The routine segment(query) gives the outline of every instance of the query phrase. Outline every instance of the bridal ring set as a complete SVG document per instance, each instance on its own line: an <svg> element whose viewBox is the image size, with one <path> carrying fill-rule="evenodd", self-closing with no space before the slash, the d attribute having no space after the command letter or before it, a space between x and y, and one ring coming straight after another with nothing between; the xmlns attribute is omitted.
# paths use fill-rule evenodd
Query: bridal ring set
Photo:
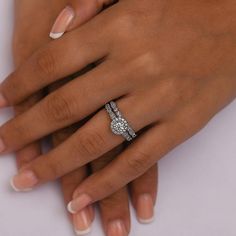
<svg viewBox="0 0 236 236"><path fill-rule="evenodd" d="M105 108L111 119L111 126L110 124L111 130L112 132L117 135L122 135L127 141L131 141L133 139L137 136L135 132L129 124L127 120L123 117L116 104L113 100L105 105Z"/></svg>

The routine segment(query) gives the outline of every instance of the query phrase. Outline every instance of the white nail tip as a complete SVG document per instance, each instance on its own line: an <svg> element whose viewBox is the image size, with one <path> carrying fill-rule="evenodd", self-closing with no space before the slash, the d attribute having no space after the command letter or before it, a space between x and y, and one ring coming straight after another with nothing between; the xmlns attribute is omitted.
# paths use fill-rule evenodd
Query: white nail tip
<svg viewBox="0 0 236 236"><path fill-rule="evenodd" d="M21 191L17 188L16 187L14 183L13 177L10 181L10 184L13 190L17 192Z"/></svg>
<svg viewBox="0 0 236 236"><path fill-rule="evenodd" d="M67 210L72 214L78 213L72 209L72 203L70 202L67 206Z"/></svg>
<svg viewBox="0 0 236 236"><path fill-rule="evenodd" d="M10 184L13 190L17 192L27 192L32 190L32 188L25 189L21 189L23 190L17 188L14 183L14 179L13 178L10 180Z"/></svg>
<svg viewBox="0 0 236 236"><path fill-rule="evenodd" d="M75 231L76 235L80 236L81 235L85 235L90 233L91 231L91 227L90 227L87 229L82 231L75 229Z"/></svg>
<svg viewBox="0 0 236 236"><path fill-rule="evenodd" d="M153 222L154 220L154 216L153 218L147 219L139 219L141 218L138 219L141 224L149 224Z"/></svg>
<svg viewBox="0 0 236 236"><path fill-rule="evenodd" d="M64 32L58 33L54 33L52 32L49 34L50 38L55 39L59 39L57 38L63 37L61 36L65 33Z"/></svg>

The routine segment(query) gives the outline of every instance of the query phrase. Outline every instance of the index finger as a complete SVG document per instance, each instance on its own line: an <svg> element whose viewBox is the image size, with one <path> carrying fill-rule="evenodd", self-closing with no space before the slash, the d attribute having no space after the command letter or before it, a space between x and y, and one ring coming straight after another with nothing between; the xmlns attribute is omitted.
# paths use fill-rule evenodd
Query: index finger
<svg viewBox="0 0 236 236"><path fill-rule="evenodd" d="M89 64L98 60L106 56L108 52L108 46L106 41L103 36L104 29L101 29L97 35L97 25L104 19L101 17L97 17L87 24L76 30L67 34L66 36L56 41L51 42L34 53L29 60L28 60L7 77L0 87L0 107L17 104L25 99L37 91L56 81L81 70Z"/></svg>

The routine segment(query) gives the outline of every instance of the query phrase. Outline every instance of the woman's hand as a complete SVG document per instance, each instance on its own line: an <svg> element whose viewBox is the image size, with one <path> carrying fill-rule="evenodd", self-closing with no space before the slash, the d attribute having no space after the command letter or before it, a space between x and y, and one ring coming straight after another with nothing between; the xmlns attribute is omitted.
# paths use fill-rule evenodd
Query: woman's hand
<svg viewBox="0 0 236 236"><path fill-rule="evenodd" d="M27 58L37 49L50 41L48 33L53 22L58 14L65 6L67 2L65 0L53 1L49 4L47 0L39 1L21 0L23 1L15 1L15 23L13 47L14 57L15 63L17 67L24 63ZM99 202L100 209L104 230L109 235L120 233L120 235L127 235L130 229L130 218L128 198L127 188L125 187ZM132 201L137 212L138 218L143 223L148 222L153 216L153 206L156 198L157 180L157 169L155 164L147 173L136 180L131 185ZM76 188L89 174L88 167L84 166L62 177L61 182L66 205L71 201L73 192ZM76 233L79 235L89 232L94 216L93 209L90 205L71 217ZM36 142L26 146L16 153L19 170L29 165L32 160L40 156L41 152L40 142ZM96 172L106 166L123 148L120 146L91 163L92 172ZM72 135L81 124L78 124L58 131L52 135L52 142L55 147ZM15 107L17 116L26 111L44 95L42 93L38 93ZM62 84L61 82L49 87L51 91L59 88ZM78 22L74 26L79 26L85 21L85 17L83 21ZM85 8L80 6L79 10L81 14ZM37 27L32 26L37 25Z"/></svg>
<svg viewBox="0 0 236 236"><path fill-rule="evenodd" d="M95 112L97 112L88 122L69 138L55 149L33 161L12 180L17 186L23 179L27 179L29 188L59 177L98 158L124 141L122 137L114 135L109 128L110 120L105 110L101 108L109 101L116 100L120 109L135 131L145 130L126 150L107 166L89 177L79 185L73 196L74 200L69 205L69 210L74 213L94 202L107 196L142 174L165 154L200 130L218 111L235 98L236 92L236 50L235 46L236 34L236 6L233 0L216 2L185 0L178 1L154 0L147 1L127 0L120 2L105 11L91 21L60 39L47 45L36 53L25 63L10 75L1 86L1 91L6 103L10 105L18 103L42 88L85 67L92 62L100 61L99 65L91 71L67 84L45 98L31 109L5 124L0 130L2 141L2 152L17 150L27 144L44 136L78 121Z"/></svg>

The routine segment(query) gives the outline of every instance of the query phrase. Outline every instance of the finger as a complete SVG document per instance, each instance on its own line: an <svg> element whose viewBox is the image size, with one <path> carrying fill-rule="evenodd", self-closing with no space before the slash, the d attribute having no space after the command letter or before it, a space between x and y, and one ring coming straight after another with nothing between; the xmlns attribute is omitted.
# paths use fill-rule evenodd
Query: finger
<svg viewBox="0 0 236 236"><path fill-rule="evenodd" d="M144 173L159 159L165 154L181 142L182 137L179 133L179 128L173 126L168 123L162 124L154 127L145 133L131 145L116 159L113 162L98 173L86 179L77 189L74 194L74 200L68 204L73 212L76 212L90 204L106 197L116 191Z"/></svg>
<svg viewBox="0 0 236 236"><path fill-rule="evenodd" d="M150 168L147 172L138 178L132 181L130 185L131 191L131 197L133 205L136 210L137 218L138 219L140 223L146 224L151 223L154 219L154 206L156 201L157 193L157 164L154 165L154 166Z"/></svg>
<svg viewBox="0 0 236 236"><path fill-rule="evenodd" d="M99 207L104 230L108 236L113 235L117 235L128 236L128 235L130 231L130 214L129 209L128 192L126 188L122 188L122 189L107 197L99 201Z"/></svg>
<svg viewBox="0 0 236 236"><path fill-rule="evenodd" d="M1 85L1 97L3 97L8 104L13 105L19 103L37 91L58 80L72 74L77 72L85 67L89 64L105 57L108 51L108 45L107 40L103 38L105 30L101 29L98 35L96 28L97 22L102 20L98 19L98 20L89 22L85 27L81 27L59 40L52 41L32 55L29 59L11 74L7 78Z"/></svg>
<svg viewBox="0 0 236 236"><path fill-rule="evenodd" d="M103 9L103 7L114 2L111 0L93 0L89 1L85 0L70 0L69 5L64 8L58 16L55 21L51 30L50 35L51 38L56 39L60 38L66 31L70 31L83 24L89 20L97 14Z"/></svg>
<svg viewBox="0 0 236 236"><path fill-rule="evenodd" d="M71 215L71 213L69 216L73 225L76 235L83 235L89 233L91 230L92 223L94 220L94 210L91 204L80 211L75 214ZM69 174L68 174L61 178L62 187L62 191L64 196L64 200L66 205L71 201L73 194L73 193L76 188L87 176L87 168L85 167L81 167L81 168Z"/></svg>
<svg viewBox="0 0 236 236"><path fill-rule="evenodd" d="M62 177L61 180L62 190L66 206L71 201L73 193L76 188L87 176L87 167L85 166L68 174ZM90 205L85 208L72 216L71 213L69 216L73 225L76 235L84 235L85 233L89 233L91 229L91 225L94 219L94 211L92 206ZM70 127L65 129L64 129L57 132L52 135L52 142L54 147L56 147L57 146L75 132L75 127Z"/></svg>
<svg viewBox="0 0 236 236"><path fill-rule="evenodd" d="M73 135L55 149L48 153L38 158L34 161L26 169L22 171L16 176L13 179L18 188L27 188L35 186L38 184L53 180L66 174L67 173L96 159L123 142L124 141L123 137L113 134L110 129L110 119L106 111L103 109L92 118L81 128ZM135 96L121 99L118 103L118 105L125 114L127 114L127 119L135 130L139 130L148 124L153 122L156 117L147 116L143 116L148 105L142 98L140 102ZM24 179L29 180L28 185L22 185L20 181ZM140 107L135 105L137 101ZM65 157L67 158L65 162Z"/></svg>
<svg viewBox="0 0 236 236"><path fill-rule="evenodd" d="M0 135L5 146L5 152L16 150L57 130L68 126L83 119L101 108L106 102L111 100L115 97L119 97L123 94L124 90L122 85L118 86L115 86L115 82L119 75L108 69L112 66L104 66L102 65L75 80L69 82L63 87L52 93L33 107L23 114L9 121L0 128ZM99 82L98 82L97 78L101 78ZM105 90L107 94L103 94Z"/></svg>
<svg viewBox="0 0 236 236"><path fill-rule="evenodd" d="M48 38L44 36L50 29L47 22L53 22L53 16L59 12L58 8L60 4L54 4L53 12L50 7L45 9L44 19L42 22L42 13L39 11L36 12L34 11L37 7L42 8L45 4L40 1L28 2L28 3L16 0L14 3L14 10L15 16L13 37L12 44L12 48L14 64L17 67L22 64L41 46L49 42ZM16 159L18 168L21 168L26 165L38 156L42 155L41 154L41 142L35 142L23 148L16 153ZM29 99L18 105L14 108L16 115L18 115L26 111L42 98L42 94L35 94ZM33 21L37 21L37 27L30 27ZM31 22L26 20L26 18L31 19ZM24 6L27 4L27 7Z"/></svg>
<svg viewBox="0 0 236 236"><path fill-rule="evenodd" d="M120 235L125 236L129 234L130 228L130 216L128 196L127 188L125 187L111 195L106 198L99 201L100 212L104 230L106 233L106 235ZM91 163L93 173L95 173L102 169L118 156L123 149L123 145L121 145Z"/></svg>
<svg viewBox="0 0 236 236"><path fill-rule="evenodd" d="M24 147L20 150L16 152L16 158L17 168L20 169L27 165L33 160L39 156L41 155L41 142L39 141L32 143ZM41 94L38 94L33 96L29 99L15 107L14 108L14 109L16 116L20 114L30 108L35 102L41 98ZM15 191L20 191L16 188L15 188L13 184L11 184ZM27 190L28 189L24 190L27 191Z"/></svg>

